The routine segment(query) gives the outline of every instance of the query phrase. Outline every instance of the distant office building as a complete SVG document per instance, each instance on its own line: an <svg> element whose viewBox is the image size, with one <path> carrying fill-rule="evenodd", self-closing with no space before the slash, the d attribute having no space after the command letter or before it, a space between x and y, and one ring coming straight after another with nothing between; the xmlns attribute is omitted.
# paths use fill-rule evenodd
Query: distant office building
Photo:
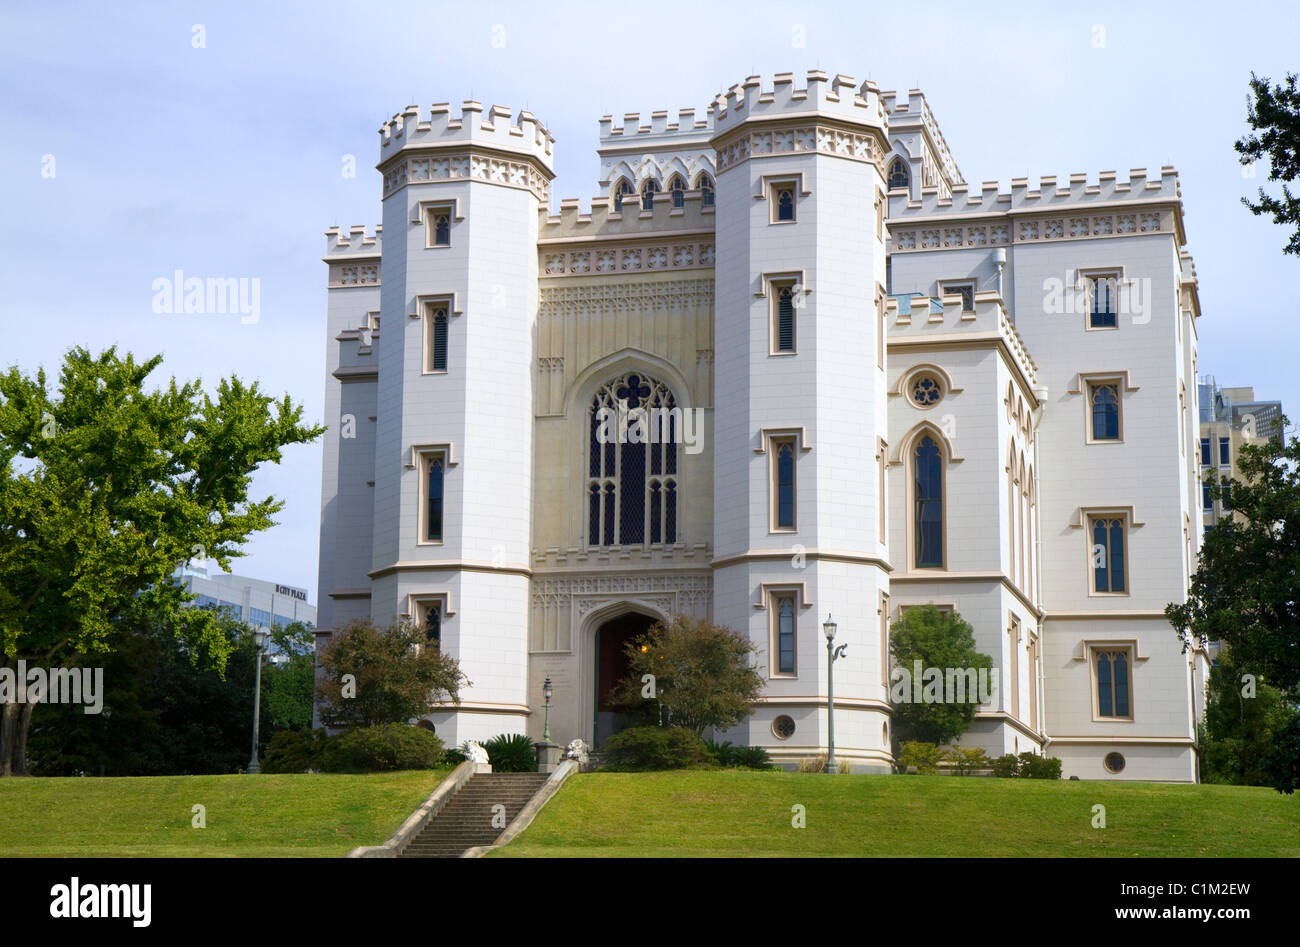
<svg viewBox="0 0 1300 947"><path fill-rule="evenodd" d="M174 575L195 597L194 607L218 607L229 610L236 618L255 627L270 629L273 625L284 626L296 621L314 626L316 622L316 608L308 602L308 592L304 589L255 578L236 575L208 569L205 564L189 563Z"/></svg>
<svg viewBox="0 0 1300 947"><path fill-rule="evenodd" d="M1205 476L1207 472L1216 471L1221 481L1239 477L1238 452L1242 443L1257 443L1282 434L1282 407L1280 401L1258 401L1252 387L1219 388L1213 376L1203 376L1198 380L1199 426L1200 430L1199 459L1201 475L1201 504L1204 525L1208 528L1231 514L1231 498L1212 500Z"/></svg>

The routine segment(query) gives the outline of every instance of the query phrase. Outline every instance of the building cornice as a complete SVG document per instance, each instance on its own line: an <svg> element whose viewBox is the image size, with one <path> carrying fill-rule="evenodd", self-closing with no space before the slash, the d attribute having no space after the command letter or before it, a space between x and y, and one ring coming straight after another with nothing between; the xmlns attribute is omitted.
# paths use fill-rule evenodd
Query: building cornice
<svg viewBox="0 0 1300 947"><path fill-rule="evenodd" d="M368 572L367 576L372 579L377 579L391 574L407 572L445 572L454 571L517 575L531 578L532 570L525 564L507 564L495 565L489 562L459 559L442 559L440 560L406 561L397 561Z"/></svg>

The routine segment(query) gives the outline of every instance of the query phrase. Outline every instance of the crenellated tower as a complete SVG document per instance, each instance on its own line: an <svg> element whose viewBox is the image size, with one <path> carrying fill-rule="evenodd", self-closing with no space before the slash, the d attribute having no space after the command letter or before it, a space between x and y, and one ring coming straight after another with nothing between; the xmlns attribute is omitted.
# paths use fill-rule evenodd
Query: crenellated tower
<svg viewBox="0 0 1300 947"><path fill-rule="evenodd" d="M793 760L827 746L827 660L822 624L831 613L849 653L835 668L837 756L863 769L890 764L885 641L889 565L882 502L886 428L883 317L885 270L885 186L882 163L887 151L887 120L875 85L811 70L802 89L789 73L777 75L769 91L753 76L718 98L711 110L717 165L714 613L747 630L759 648L767 685L765 701L746 725L745 742L768 747L774 758Z"/></svg>
<svg viewBox="0 0 1300 947"><path fill-rule="evenodd" d="M433 713L432 722L446 744L526 729L530 551L533 491L533 380L538 289L537 249L539 208L545 205L552 176L552 136L532 115L466 101L456 116L447 104L435 104L425 116L413 105L382 126L379 165L383 183L382 333L379 344L371 615L378 623L404 616L424 626L429 641L456 658L473 685L462 692L460 710Z"/></svg>

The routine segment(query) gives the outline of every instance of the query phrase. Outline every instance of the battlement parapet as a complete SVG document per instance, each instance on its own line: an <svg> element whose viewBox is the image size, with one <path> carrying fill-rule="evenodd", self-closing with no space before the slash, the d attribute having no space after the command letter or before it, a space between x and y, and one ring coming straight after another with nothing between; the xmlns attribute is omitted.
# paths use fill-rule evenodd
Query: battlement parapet
<svg viewBox="0 0 1300 947"><path fill-rule="evenodd" d="M382 243L382 225L376 225L373 235L368 233L363 225L354 225L346 231L337 226L330 227L325 233L327 239L326 254L325 258L327 262L341 257L354 258L372 257L377 258L381 255Z"/></svg>
<svg viewBox="0 0 1300 947"><path fill-rule="evenodd" d="M929 136L940 164L947 178L955 183L964 181L927 101L921 90L913 89L903 93L889 91L880 93L881 104L886 114L891 132L904 132L913 128L923 129Z"/></svg>
<svg viewBox="0 0 1300 947"><path fill-rule="evenodd" d="M1002 297L995 291L979 291L974 294L974 311L964 311L962 296L950 293L941 297L929 297L919 294L896 294L885 297L887 336L889 344L933 343L936 336L951 337L954 343L968 341L971 334L984 339L1001 341L1030 385L1037 384L1037 367L1007 311Z"/></svg>
<svg viewBox="0 0 1300 947"><path fill-rule="evenodd" d="M890 218L997 214L1012 211L1028 211L1127 201L1177 201L1180 197L1177 173L1173 167L1163 166L1157 176L1150 177L1145 168L1131 169L1128 181L1119 181L1114 171L1100 172L1095 183L1089 183L1086 173L1071 174L1065 186L1059 186L1056 176L1042 176L1036 189L1030 189L1028 177L1012 179L1009 193L1001 190L998 181L986 181L973 193L967 184L953 185L951 198L945 198L933 187L923 188L921 200L912 200L905 194L890 195Z"/></svg>
<svg viewBox="0 0 1300 947"><path fill-rule="evenodd" d="M606 237L648 235L685 230L714 230L714 205L705 205L700 191L685 192L682 208L674 207L671 193L661 191L654 196L653 210L643 211L640 195L629 196L624 199L622 212L615 212L613 198L601 197L591 199L589 209L584 211L578 198L566 198L561 201L559 214L552 214L544 207L540 213L539 242Z"/></svg>
<svg viewBox="0 0 1300 947"><path fill-rule="evenodd" d="M869 80L858 85L853 78L842 74L828 76L823 70L809 70L804 87L796 88L793 73L777 73L769 90L764 90L760 76L751 76L716 97L709 110L715 127L714 141L721 139L746 122L778 119L784 116L801 117L818 115L884 130L888 124L877 87Z"/></svg>
<svg viewBox="0 0 1300 947"><path fill-rule="evenodd" d="M1012 179L1010 193L1001 192L997 182L984 182L978 193L971 193L966 185L954 186L951 198L942 197L935 188L925 188L920 202L898 193L890 197L889 250L895 252L992 247L1065 240L1172 234L1180 247L1185 241L1177 175L1173 167L1163 167L1158 177L1149 179L1145 169L1133 169L1125 182L1118 181L1114 172L1101 172L1096 183L1089 183L1085 174L1071 174L1066 187L1058 187L1056 177L1041 177L1038 190L1030 190L1027 178Z"/></svg>
<svg viewBox="0 0 1300 947"><path fill-rule="evenodd" d="M641 113L624 113L621 126L614 126L614 116L607 115L600 117L600 144L604 147L615 147L624 145L641 148L654 144L656 140L662 139L676 143L688 140L697 140L706 144L714 129L714 118L712 108L705 109L703 118L697 118L697 110L693 108L679 109L676 122L669 122L669 111L657 110L650 113L650 124L641 124Z"/></svg>
<svg viewBox="0 0 1300 947"><path fill-rule="evenodd" d="M379 163L381 167L404 150L418 149L427 150L475 146L532 157L553 176L553 138L545 126L526 110L521 110L512 122L510 108L494 105L485 112L481 103L469 99L463 103L459 115L453 115L450 103L434 103L426 119L422 119L417 105L410 105L379 128L381 142Z"/></svg>

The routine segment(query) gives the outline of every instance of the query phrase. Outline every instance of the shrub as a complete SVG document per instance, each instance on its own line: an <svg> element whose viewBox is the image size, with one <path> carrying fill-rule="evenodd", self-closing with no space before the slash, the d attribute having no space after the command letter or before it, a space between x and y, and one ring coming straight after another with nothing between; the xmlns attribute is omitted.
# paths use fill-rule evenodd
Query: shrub
<svg viewBox="0 0 1300 947"><path fill-rule="evenodd" d="M615 687L610 699L635 725L663 718L669 725L687 727L699 738L707 727L725 730L748 718L766 685L753 660L757 648L746 635L686 615L676 615L667 623L657 623L640 636L626 644L629 672ZM653 676L656 697L649 699L642 696L646 674Z"/></svg>
<svg viewBox="0 0 1300 947"><path fill-rule="evenodd" d="M678 727L634 727L623 730L611 737L600 750L600 756L608 769L627 771L665 770L697 767L712 762L712 757L703 742L690 730Z"/></svg>
<svg viewBox="0 0 1300 947"><path fill-rule="evenodd" d="M262 764L262 771L268 773L297 773L321 769L321 755L329 738L323 728L312 731L284 730L276 732L271 739Z"/></svg>
<svg viewBox="0 0 1300 947"><path fill-rule="evenodd" d="M770 756L764 748L755 746L734 747L731 753L731 766L751 769L764 770L772 768L772 762Z"/></svg>
<svg viewBox="0 0 1300 947"><path fill-rule="evenodd" d="M944 760L952 764L953 771L958 775L965 776L969 775L974 771L988 768L991 762L982 748L967 748L955 747L943 755Z"/></svg>
<svg viewBox="0 0 1300 947"><path fill-rule="evenodd" d="M441 762L444 756L442 741L435 735L425 729L399 723L391 723L369 727L352 729L329 739L321 754L321 767L328 772L375 772L433 768Z"/></svg>
<svg viewBox="0 0 1300 947"><path fill-rule="evenodd" d="M713 758L714 763L720 767L726 768L735 766L734 758L737 748L729 741L725 741L720 744L712 740L703 740L705 747Z"/></svg>
<svg viewBox="0 0 1300 947"><path fill-rule="evenodd" d="M1042 779L1061 779L1062 761L1057 758L1050 758L1029 752L1020 753L1020 775L1025 778Z"/></svg>
<svg viewBox="0 0 1300 947"><path fill-rule="evenodd" d="M481 744L488 755L490 764L494 772L537 772L537 759L533 741L525 734L501 734Z"/></svg>
<svg viewBox="0 0 1300 947"><path fill-rule="evenodd" d="M914 766L919 774L936 774L938 770L938 765L942 757L942 753L937 745L920 741L909 741L902 744L897 763L899 769L903 772Z"/></svg>
<svg viewBox="0 0 1300 947"><path fill-rule="evenodd" d="M992 761L991 766L994 776L1005 778L1014 777L1044 779L1060 779L1062 767L1061 760L1042 756L1027 751L1018 756L1007 754Z"/></svg>
<svg viewBox="0 0 1300 947"><path fill-rule="evenodd" d="M467 756L458 746L444 750L443 763L447 765L456 766L467 761Z"/></svg>

